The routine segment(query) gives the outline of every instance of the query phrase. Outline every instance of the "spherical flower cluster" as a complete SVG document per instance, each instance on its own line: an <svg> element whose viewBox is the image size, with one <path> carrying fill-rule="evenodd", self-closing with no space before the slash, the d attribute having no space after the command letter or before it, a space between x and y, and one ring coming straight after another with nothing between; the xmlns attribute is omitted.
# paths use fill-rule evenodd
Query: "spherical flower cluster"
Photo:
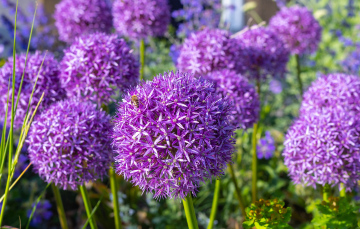
<svg viewBox="0 0 360 229"><path fill-rule="evenodd" d="M283 154L285 160L285 164L289 169L290 176L295 184L303 183L316 187L316 184L325 185L325 184L338 185L343 182L348 190L357 185L357 182L360 178L360 157L359 153L360 147L360 121L353 115L340 108L334 110L330 108L318 112L316 111L304 115L293 124L288 131L284 144L285 148Z"/></svg>
<svg viewBox="0 0 360 229"><path fill-rule="evenodd" d="M73 42L75 38L83 34L87 34L92 33L98 31L108 33L110 32L112 26L112 22L111 9L109 5L106 0L60 0L62 1L55 6L54 20L55 18L55 26L57 27L59 34L59 39L66 42L71 43Z"/></svg>
<svg viewBox="0 0 360 229"><path fill-rule="evenodd" d="M225 69L224 70L216 71L210 73L205 76L205 78L215 83L216 91L221 94L223 98L227 98L234 105L235 109L230 117L230 119L233 125L243 129L246 129L250 127L258 120L260 111L260 103L258 95L254 86L249 83L247 79L231 70Z"/></svg>
<svg viewBox="0 0 360 229"><path fill-rule="evenodd" d="M103 104L107 104L115 99L111 98L119 91L122 92L136 85L138 81L139 71L139 65L132 53L132 51L128 46L124 40L119 38L115 35L108 35L101 33L96 33L90 35L77 38L73 44L68 49L64 51L64 56L61 65L62 71L60 75L60 79L63 86L66 90L69 97L75 96L87 100L91 100L99 105Z"/></svg>
<svg viewBox="0 0 360 229"><path fill-rule="evenodd" d="M269 131L266 131L265 133L265 137L260 139L257 145L257 156L260 160L261 159L263 158L267 160L273 157L274 154L276 149L275 142Z"/></svg>
<svg viewBox="0 0 360 229"><path fill-rule="evenodd" d="M316 51L321 40L321 36L322 28L309 10L306 7L295 6L288 8L283 6L280 11L270 20L269 25L272 30L283 40L286 46L291 52L293 54L297 54L312 53Z"/></svg>
<svg viewBox="0 0 360 229"><path fill-rule="evenodd" d="M265 78L269 75L283 77L286 72L286 66L289 59L289 50L284 47L284 44L276 34L267 28L261 27L252 27L250 28L246 28L245 31L236 34L235 38L237 41L237 49L239 50L240 56L237 60L236 70L241 73L245 74L250 79L258 79Z"/></svg>
<svg viewBox="0 0 360 229"><path fill-rule="evenodd" d="M205 74L215 70L219 70L225 68L230 69L234 68L237 58L236 46L237 42L233 39L230 38L230 33L226 31L218 29L211 29L205 28L195 33L191 34L189 38L185 39L184 43L181 49L180 55L177 61L177 67L180 71L185 72L189 72L195 74Z"/></svg>
<svg viewBox="0 0 360 229"><path fill-rule="evenodd" d="M318 109L329 108L333 109L342 108L347 112L351 112L357 114L360 110L360 80L358 76L342 74L338 73L333 74L325 75L316 80L303 95L303 101L300 110L300 114L305 114Z"/></svg>
<svg viewBox="0 0 360 229"><path fill-rule="evenodd" d="M27 141L29 158L33 165L36 173L48 183L53 182L58 186L64 189L70 188L76 190L78 185L82 185L85 182L101 178L107 174L111 161L112 156L110 132L111 129L110 118L105 111L95 109L96 105L89 102L80 102L73 100L64 100L50 106L47 111L38 116L32 124Z"/></svg>
<svg viewBox="0 0 360 229"><path fill-rule="evenodd" d="M117 32L132 39L144 39L150 36L161 36L165 33L170 22L170 8L167 0L115 0L113 4L113 16L114 26Z"/></svg>
<svg viewBox="0 0 360 229"><path fill-rule="evenodd" d="M113 144L116 155L116 172L140 187L143 191L154 192L154 198L163 198L168 197L183 198L190 193L195 195L201 182L222 175L231 158L234 148L233 134L235 129L228 120L228 116L231 114L233 107L222 98L218 96L212 83L202 79L198 79L189 74L171 72L160 75L129 92L119 105L113 133Z"/></svg>
<svg viewBox="0 0 360 229"><path fill-rule="evenodd" d="M29 54L26 66L20 97L15 116L14 123L14 128L18 128L22 125L29 103L31 94L35 84L36 79L38 78L30 105L30 110L34 111L43 93L45 93L41 103L37 111L37 114L54 102L65 98L66 94L59 81L59 64L51 53L46 53L36 52L33 54ZM1 104L0 115L3 119L6 113L7 101L9 101L9 107L8 113L7 126L10 126L11 112L12 81L13 67L13 59L9 58L5 65L0 70L0 100ZM20 54L15 57L16 66L15 69L15 87L14 96L16 102L21 80L25 66L26 54ZM9 100L7 100L7 95L9 83L9 78L10 80Z"/></svg>

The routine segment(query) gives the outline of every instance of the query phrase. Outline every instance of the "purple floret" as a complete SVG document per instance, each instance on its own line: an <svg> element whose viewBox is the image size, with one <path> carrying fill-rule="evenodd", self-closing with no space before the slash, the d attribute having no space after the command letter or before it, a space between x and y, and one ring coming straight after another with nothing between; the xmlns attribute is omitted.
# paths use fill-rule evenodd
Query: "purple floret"
<svg viewBox="0 0 360 229"><path fill-rule="evenodd" d="M179 58L177 60L177 68L183 72L189 72L193 74L205 74L216 70L220 70L225 68L230 69L234 68L237 61L237 51L236 46L237 42L233 39L230 38L230 33L224 30L204 28L196 33L192 33L184 42L181 49Z"/></svg>
<svg viewBox="0 0 360 229"><path fill-rule="evenodd" d="M293 54L302 54L311 53L315 52L318 48L319 43L321 39L322 28L319 23L314 17L312 13L305 7L295 6L288 8L283 6L280 11L270 20L269 25L272 30L283 40L286 46L291 52Z"/></svg>
<svg viewBox="0 0 360 229"><path fill-rule="evenodd" d="M59 35L59 39L66 42L71 43L73 42L75 38L83 34L87 34L97 32L101 32L110 33L112 27L112 23L111 8L106 0L60 0L62 1L55 6L54 20L55 18L55 26L57 27Z"/></svg>
<svg viewBox="0 0 360 229"><path fill-rule="evenodd" d="M237 40L237 46L232 47L232 48L236 47L239 52L239 57L236 62L236 71L242 73L251 80L258 79L264 79L268 76L272 77L276 76L280 78L285 76L287 63L289 59L289 50L285 48L285 46L281 39L273 32L267 28L255 26L256 27L247 28L243 31L235 35L235 39Z"/></svg>
<svg viewBox="0 0 360 229"><path fill-rule="evenodd" d="M43 92L45 93L41 103L37 111L38 115L51 104L56 101L62 100L67 96L59 81L59 65L52 54L47 52L45 53L37 52L33 54L29 54L21 92L19 101L16 112L14 123L14 127L15 129L19 128L22 124L27 110L31 95L37 76L39 77L37 81L34 93L30 105L30 109L32 112L36 108L37 104L41 97ZM7 95L9 79L10 79L9 104L7 126L10 126L11 112L12 81L13 65L13 59L11 56L0 70L0 99L1 103L0 116L4 119L7 103ZM15 102L19 90L21 79L25 66L26 54L20 54L15 57L16 66L15 71ZM44 61L42 68L41 65L44 59ZM39 72L40 66L41 68L40 74Z"/></svg>
<svg viewBox="0 0 360 229"><path fill-rule="evenodd" d="M360 178L359 174L360 168L360 157L359 153L360 147L360 123L358 118L340 107L335 109L324 109L320 111L314 111L305 114L290 127L286 135L286 139L284 143L285 148L283 154L285 160L285 164L289 169L289 175L295 184L304 184L316 188L316 184L322 185L329 184L333 186L338 185L340 189L340 183L344 183L348 191L357 186L357 183Z"/></svg>
<svg viewBox="0 0 360 229"><path fill-rule="evenodd" d="M273 157L276 148L275 143L275 142L269 131L266 131L265 133L265 137L260 139L257 146L257 156L260 160L261 159L263 158L267 160Z"/></svg>
<svg viewBox="0 0 360 229"><path fill-rule="evenodd" d="M209 179L223 175L228 163L230 163L232 154L234 150L234 141L233 136L235 127L231 125L228 118L234 108L218 95L212 83L202 79L195 78L190 74L168 72L157 76L152 80L138 86L127 95L119 104L113 132L113 144L116 156L116 172L139 187L145 192L154 192L154 198L184 198L188 193L196 194L201 183ZM138 98L138 103L134 101L134 96Z"/></svg>
<svg viewBox="0 0 360 229"><path fill-rule="evenodd" d="M101 33L90 34L76 39L74 43L65 51L61 66L62 71L60 75L61 83L66 90L68 97L78 97L85 101L90 100L100 105L109 103L116 100L113 97L120 91L121 93L137 84L139 76L139 65L132 52L124 40L117 37L117 35L108 35Z"/></svg>
<svg viewBox="0 0 360 229"><path fill-rule="evenodd" d="M54 104L39 116L33 122L29 133L27 142L29 146L28 150L29 158L34 167L34 171L43 179L48 183L53 182L58 186L64 189L70 188L76 190L78 185L82 185L85 182L92 181L106 176L112 159L111 140L109 131L113 128L110 123L110 116L104 111L96 109L96 105L88 102L80 102L73 100L65 100Z"/></svg>
<svg viewBox="0 0 360 229"><path fill-rule="evenodd" d="M167 0L115 0L113 4L113 11L112 9L114 27L119 34L126 36L132 39L144 39L150 36L161 36L165 33L170 22L170 8Z"/></svg>
<svg viewBox="0 0 360 229"><path fill-rule="evenodd" d="M359 114L360 108L360 78L357 76L338 73L332 73L334 74L324 75L312 83L308 90L304 93L303 97L303 101L300 110L300 115L310 113L315 110L320 110L326 108L335 109L340 108L355 115Z"/></svg>
<svg viewBox="0 0 360 229"><path fill-rule="evenodd" d="M259 117L260 107L260 102L256 90L254 86L248 82L248 80L241 75L232 70L224 69L224 70L212 72L208 74L205 78L215 83L216 91L222 95L222 97L228 99L233 105L235 109L230 117L231 123L235 126L239 128L246 129L252 126L257 121Z"/></svg>

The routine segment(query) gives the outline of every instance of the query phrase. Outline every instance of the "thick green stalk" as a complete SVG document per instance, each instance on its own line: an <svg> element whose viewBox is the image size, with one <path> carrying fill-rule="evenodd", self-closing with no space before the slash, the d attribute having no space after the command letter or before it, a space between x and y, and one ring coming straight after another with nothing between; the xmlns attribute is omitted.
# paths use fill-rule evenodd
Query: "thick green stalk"
<svg viewBox="0 0 360 229"><path fill-rule="evenodd" d="M234 184L235 188L236 195L238 200L241 211L241 212L244 218L246 215L246 210L245 212L244 202L242 198L241 193L239 189L237 181L235 175L233 167L231 163L228 164L228 165L231 176L231 178Z"/></svg>
<svg viewBox="0 0 360 229"><path fill-rule="evenodd" d="M330 193L330 186L329 184L325 184L325 186L323 188L323 199L324 201L328 201L328 200Z"/></svg>
<svg viewBox="0 0 360 229"><path fill-rule="evenodd" d="M185 213L189 229L198 229L198 225L196 217L195 212L191 195L191 193L190 193L185 197L186 198L182 200L183 202Z"/></svg>
<svg viewBox="0 0 360 229"><path fill-rule="evenodd" d="M254 204L256 200L257 202L257 135L258 127L259 123L255 123L253 127L252 140L252 153L253 151L252 160L252 201ZM257 79L256 83L257 85L257 92L260 100L261 100L260 87L260 79Z"/></svg>
<svg viewBox="0 0 360 229"><path fill-rule="evenodd" d="M118 191L115 172L113 168L110 168L109 171L110 182L111 190L113 198L114 213L115 223L115 228L117 229L121 229L122 227L120 215L120 212L118 200Z"/></svg>
<svg viewBox="0 0 360 229"><path fill-rule="evenodd" d="M295 54L296 63L297 71L297 78L299 86L300 94L300 98L302 98L303 94L303 84L301 78L301 70L300 59L298 54Z"/></svg>
<svg viewBox="0 0 360 229"><path fill-rule="evenodd" d="M91 215L92 211L92 208L90 200L88 196L88 194L85 186L84 184L80 186L79 187L82 195L85 208L88 218L92 218L90 220L90 225L91 229L97 229L97 225L94 216Z"/></svg>
<svg viewBox="0 0 360 229"><path fill-rule="evenodd" d="M140 48L139 46L140 52L140 61L141 65L140 72L140 80L143 80L144 78L144 74L145 58L145 44L143 39L141 40L140 41Z"/></svg>
<svg viewBox="0 0 360 229"><path fill-rule="evenodd" d="M213 200L211 212L210 216L210 220L207 229L212 229L214 224L214 219L215 221L218 205L219 196L220 190L220 183L221 183L219 179L217 179L215 183L215 187Z"/></svg>
<svg viewBox="0 0 360 229"><path fill-rule="evenodd" d="M54 195L56 201L57 209L59 216L59 218L61 226L62 229L68 229L68 226L66 217L62 201L59 189L56 187L54 183L51 184Z"/></svg>
<svg viewBox="0 0 360 229"><path fill-rule="evenodd" d="M341 185L340 196L341 197L346 197L346 189L344 184L343 183L339 184Z"/></svg>

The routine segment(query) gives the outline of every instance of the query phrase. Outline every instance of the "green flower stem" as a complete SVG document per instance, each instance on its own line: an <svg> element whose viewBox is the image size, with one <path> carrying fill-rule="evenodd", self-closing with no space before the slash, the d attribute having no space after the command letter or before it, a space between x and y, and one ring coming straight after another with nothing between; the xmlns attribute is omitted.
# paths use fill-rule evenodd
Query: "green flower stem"
<svg viewBox="0 0 360 229"><path fill-rule="evenodd" d="M342 183L340 184L341 188L340 193L340 197L346 197L346 189L344 184Z"/></svg>
<svg viewBox="0 0 360 229"><path fill-rule="evenodd" d="M90 225L91 229L97 229L97 225L94 216L91 216L92 208L90 200L88 196L88 194L85 186L84 184L80 186L79 187L82 195L85 208L88 218L92 218L90 220Z"/></svg>
<svg viewBox="0 0 360 229"><path fill-rule="evenodd" d="M324 201L328 201L328 200L330 193L330 186L329 184L325 184L325 186L323 188L323 199Z"/></svg>
<svg viewBox="0 0 360 229"><path fill-rule="evenodd" d="M198 225L196 217L195 212L191 195L191 193L190 193L185 197L186 198L182 200L183 202L185 213L189 229L198 229Z"/></svg>
<svg viewBox="0 0 360 229"><path fill-rule="evenodd" d="M296 63L297 71L297 78L299 86L299 88L301 95L300 93L300 98L302 98L303 92L303 84L301 78L301 70L300 59L298 54L295 54Z"/></svg>
<svg viewBox="0 0 360 229"><path fill-rule="evenodd" d="M145 44L143 39L141 40L140 41L140 48L139 46L140 52L140 61L141 65L140 72L140 80L143 80L144 78L144 74L145 58Z"/></svg>
<svg viewBox="0 0 360 229"><path fill-rule="evenodd" d="M115 228L117 229L121 229L122 227L120 215L120 212L118 200L118 191L115 172L113 168L110 168L109 171L110 182L111 190L113 198L114 213L115 223Z"/></svg>
<svg viewBox="0 0 360 229"><path fill-rule="evenodd" d="M219 179L217 179L215 183L215 187L213 200L211 212L210 216L210 220L207 229L212 229L214 224L214 219L215 221L218 205L219 196L220 190L220 183L221 183Z"/></svg>
<svg viewBox="0 0 360 229"><path fill-rule="evenodd" d="M252 153L253 151L252 160L252 201L254 204L257 199L257 151L257 135L258 127L259 123L255 123L253 127L252 142ZM257 92L260 100L261 96L260 91L261 93L260 84L260 79L257 79L256 83L257 85Z"/></svg>
<svg viewBox="0 0 360 229"><path fill-rule="evenodd" d="M243 200L241 194L241 193L238 186L237 181L235 176L233 167L231 163L228 164L228 165L231 176L231 178L234 184L235 188L236 195L238 200L242 215L245 217L246 215L246 213Z"/></svg>
<svg viewBox="0 0 360 229"><path fill-rule="evenodd" d="M59 189L56 187L54 183L51 184L51 185L54 195L56 201L57 209L59 216L59 218L61 226L62 229L68 229L68 226L66 217L62 201Z"/></svg>

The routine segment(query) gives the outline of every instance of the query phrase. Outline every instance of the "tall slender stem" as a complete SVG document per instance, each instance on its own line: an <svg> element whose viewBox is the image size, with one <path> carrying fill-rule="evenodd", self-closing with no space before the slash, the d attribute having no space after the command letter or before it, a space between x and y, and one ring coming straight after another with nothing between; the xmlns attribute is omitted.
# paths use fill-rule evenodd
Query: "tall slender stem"
<svg viewBox="0 0 360 229"><path fill-rule="evenodd" d="M253 151L252 160L252 202L254 203L257 199L257 139L258 123L255 123L253 127L252 142L252 153ZM257 92L260 100L261 102L261 97L260 78L258 78L256 82L257 88Z"/></svg>
<svg viewBox="0 0 360 229"><path fill-rule="evenodd" d="M301 78L301 70L300 59L298 54L295 54L296 63L297 71L297 78L299 86L299 88L301 95L300 93L300 98L302 98L303 92L303 84Z"/></svg>
<svg viewBox="0 0 360 229"><path fill-rule="evenodd" d="M340 193L340 197L346 197L346 189L344 184L342 183L340 184L341 188Z"/></svg>
<svg viewBox="0 0 360 229"><path fill-rule="evenodd" d="M183 202L185 213L189 229L198 229L198 223L196 217L195 212L191 195L191 193L190 193L185 197L186 198L182 200Z"/></svg>
<svg viewBox="0 0 360 229"><path fill-rule="evenodd" d="M217 212L218 204L220 189L220 183L221 183L219 179L217 179L215 183L215 187L213 200L211 212L210 216L210 220L207 229L212 229L214 224L214 221L216 217Z"/></svg>
<svg viewBox="0 0 360 229"><path fill-rule="evenodd" d="M113 168L110 168L109 171L110 182L111 190L113 198L114 213L115 223L115 228L117 229L121 229L122 227L120 215L119 205L118 200L118 191L115 172Z"/></svg>
<svg viewBox="0 0 360 229"><path fill-rule="evenodd" d="M88 218L92 218L90 220L90 225L91 229L97 229L97 225L94 216L91 216L92 208L90 200L88 196L88 194L85 186L84 184L80 186L79 187L82 195L85 208Z"/></svg>
<svg viewBox="0 0 360 229"><path fill-rule="evenodd" d="M324 201L328 201L328 200L330 193L330 186L329 184L325 184L325 186L323 188L323 199Z"/></svg>
<svg viewBox="0 0 360 229"><path fill-rule="evenodd" d="M234 184L235 188L236 195L238 200L242 215L245 217L246 215L246 213L243 200L238 185L235 175L233 167L231 163L228 164L228 165L231 176L231 178Z"/></svg>
<svg viewBox="0 0 360 229"><path fill-rule="evenodd" d="M144 74L145 58L145 44L143 39L141 39L140 42L140 48L139 46L140 52L140 61L141 65L140 72L140 80L143 80L144 78Z"/></svg>
<svg viewBox="0 0 360 229"><path fill-rule="evenodd" d="M54 183L51 184L51 185L54 195L57 207L58 215L59 213L59 218L61 226L62 229L68 229L68 226L66 217L62 201L59 189L56 187Z"/></svg>

